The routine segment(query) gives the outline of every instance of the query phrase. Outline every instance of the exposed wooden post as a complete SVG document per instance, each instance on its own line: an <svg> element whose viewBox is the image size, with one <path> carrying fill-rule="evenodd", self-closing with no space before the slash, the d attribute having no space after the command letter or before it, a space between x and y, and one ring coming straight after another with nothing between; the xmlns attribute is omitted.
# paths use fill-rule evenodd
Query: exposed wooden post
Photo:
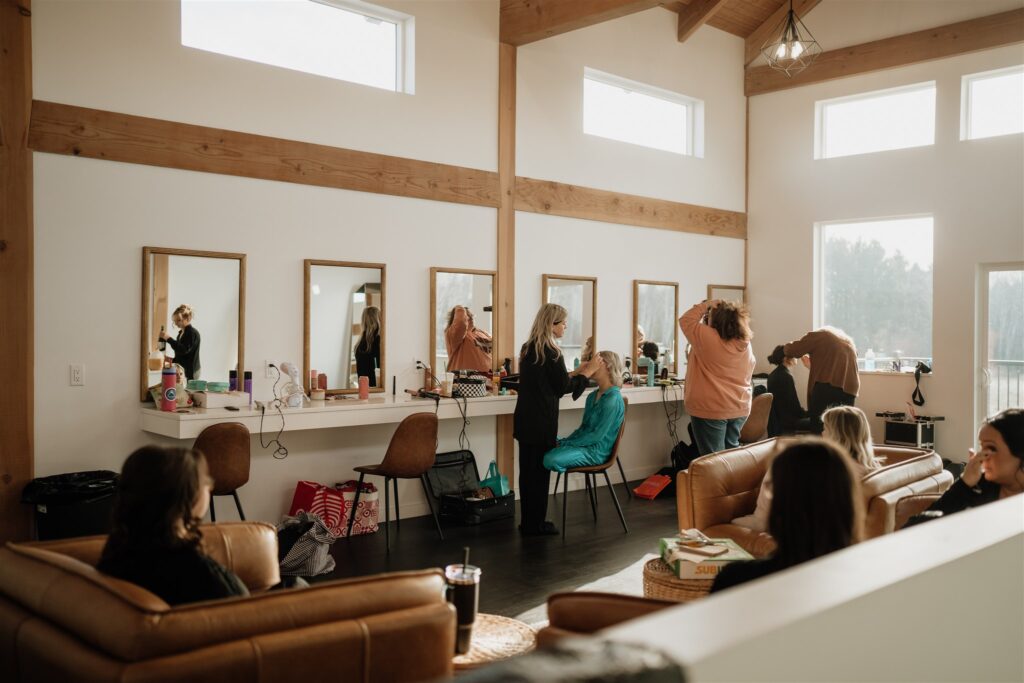
<svg viewBox="0 0 1024 683"><path fill-rule="evenodd" d="M33 324L33 177L32 154L27 145L32 98L31 55L31 0L0 0L0 366L3 370L5 385L0 395L0 542L28 539L30 532L30 510L19 502L22 488L34 475L34 343Z"/></svg>
<svg viewBox="0 0 1024 683"><path fill-rule="evenodd" d="M499 364L506 357L512 358L515 365L517 358L515 343L515 138L516 104L516 67L517 47L502 42L499 46L499 111L498 134L498 180L500 201L497 218L497 253L498 337L496 349L496 360ZM507 475L515 486L515 466L512 415L497 417L497 459L500 471Z"/></svg>
<svg viewBox="0 0 1024 683"><path fill-rule="evenodd" d="M728 0L695 0L679 12L677 36L679 42L684 42L717 13L725 4Z"/></svg>

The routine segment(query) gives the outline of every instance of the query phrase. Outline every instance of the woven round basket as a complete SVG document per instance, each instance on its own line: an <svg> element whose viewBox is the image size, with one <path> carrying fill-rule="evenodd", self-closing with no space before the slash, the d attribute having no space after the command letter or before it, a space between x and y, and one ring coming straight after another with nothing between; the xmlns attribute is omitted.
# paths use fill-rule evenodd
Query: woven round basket
<svg viewBox="0 0 1024 683"><path fill-rule="evenodd" d="M671 567L660 558L656 558L647 562L644 567L643 576L644 597L667 601L686 602L703 597L709 593L714 579L680 579L676 577Z"/></svg>
<svg viewBox="0 0 1024 683"><path fill-rule="evenodd" d="M470 651L463 655L456 655L453 661L455 670L470 669L513 656L524 654L535 648L536 634L533 628L526 624L513 618L483 613L478 613L474 624Z"/></svg>

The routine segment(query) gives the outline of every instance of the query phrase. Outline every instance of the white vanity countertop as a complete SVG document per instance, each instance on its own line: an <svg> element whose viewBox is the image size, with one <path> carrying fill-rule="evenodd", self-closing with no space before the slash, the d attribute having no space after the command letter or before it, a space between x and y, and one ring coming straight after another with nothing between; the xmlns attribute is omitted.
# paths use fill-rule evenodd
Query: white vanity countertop
<svg viewBox="0 0 1024 683"><path fill-rule="evenodd" d="M280 411L284 417L284 431L291 431L395 423L414 413L434 410L434 400L413 397L407 394L396 396L375 393L369 400L345 399L313 402L302 408L285 408ZM189 439L197 437L204 428L213 424L229 422L241 422L253 433L261 432L261 411L255 407L232 411L222 408L191 408L185 413L161 411L151 405L140 408L141 430L177 439ZM513 414L515 407L516 395L476 397L467 400L469 417ZM661 402L663 388L657 387L624 387L622 392L632 405ZM461 400L442 398L437 410L439 419L457 419L462 417L460 410ZM270 408L263 419L262 432L275 433L281 430L281 415L276 408ZM576 401L567 395L560 402L560 410L578 410L584 407L583 397ZM669 388L668 400L682 400L682 388L680 384L678 389Z"/></svg>

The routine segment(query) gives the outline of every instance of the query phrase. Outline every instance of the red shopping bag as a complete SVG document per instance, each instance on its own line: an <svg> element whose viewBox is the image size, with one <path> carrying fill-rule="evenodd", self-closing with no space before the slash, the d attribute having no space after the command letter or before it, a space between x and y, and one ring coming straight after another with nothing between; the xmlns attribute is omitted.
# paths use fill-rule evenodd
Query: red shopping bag
<svg viewBox="0 0 1024 683"><path fill-rule="evenodd" d="M298 481L288 516L294 516L302 512L308 512L317 515L324 523L333 535L341 536L348 519L343 515L344 503L342 493L325 485L310 481Z"/></svg>
<svg viewBox="0 0 1024 683"><path fill-rule="evenodd" d="M358 484L354 479L341 484L336 484L336 490L343 495L343 514L344 522L343 527L337 535L342 536L348 536L348 521L354 514L355 520L352 526L352 535L358 535L377 532L379 528L378 524L379 516L379 493L373 483L364 482L360 490L358 508L353 511L355 500L355 494Z"/></svg>

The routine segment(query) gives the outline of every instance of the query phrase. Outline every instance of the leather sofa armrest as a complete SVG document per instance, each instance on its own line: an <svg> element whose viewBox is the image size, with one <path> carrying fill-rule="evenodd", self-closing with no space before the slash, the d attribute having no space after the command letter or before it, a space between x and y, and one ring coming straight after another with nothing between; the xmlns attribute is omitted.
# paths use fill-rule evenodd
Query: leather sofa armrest
<svg viewBox="0 0 1024 683"><path fill-rule="evenodd" d="M238 576L252 593L261 592L280 582L280 569L278 559L278 542L276 528L263 522L229 522L201 525L203 551Z"/></svg>
<svg viewBox="0 0 1024 683"><path fill-rule="evenodd" d="M922 494L907 496L899 500L896 505L894 526L896 531L901 529L911 517L925 511L936 501L941 497L942 493L928 493Z"/></svg>
<svg viewBox="0 0 1024 683"><path fill-rule="evenodd" d="M668 607L677 606L678 603L649 599L632 596L593 592L556 593L548 598L548 606L549 626L538 633L538 641L543 647L568 635L591 634L629 620L641 617Z"/></svg>

